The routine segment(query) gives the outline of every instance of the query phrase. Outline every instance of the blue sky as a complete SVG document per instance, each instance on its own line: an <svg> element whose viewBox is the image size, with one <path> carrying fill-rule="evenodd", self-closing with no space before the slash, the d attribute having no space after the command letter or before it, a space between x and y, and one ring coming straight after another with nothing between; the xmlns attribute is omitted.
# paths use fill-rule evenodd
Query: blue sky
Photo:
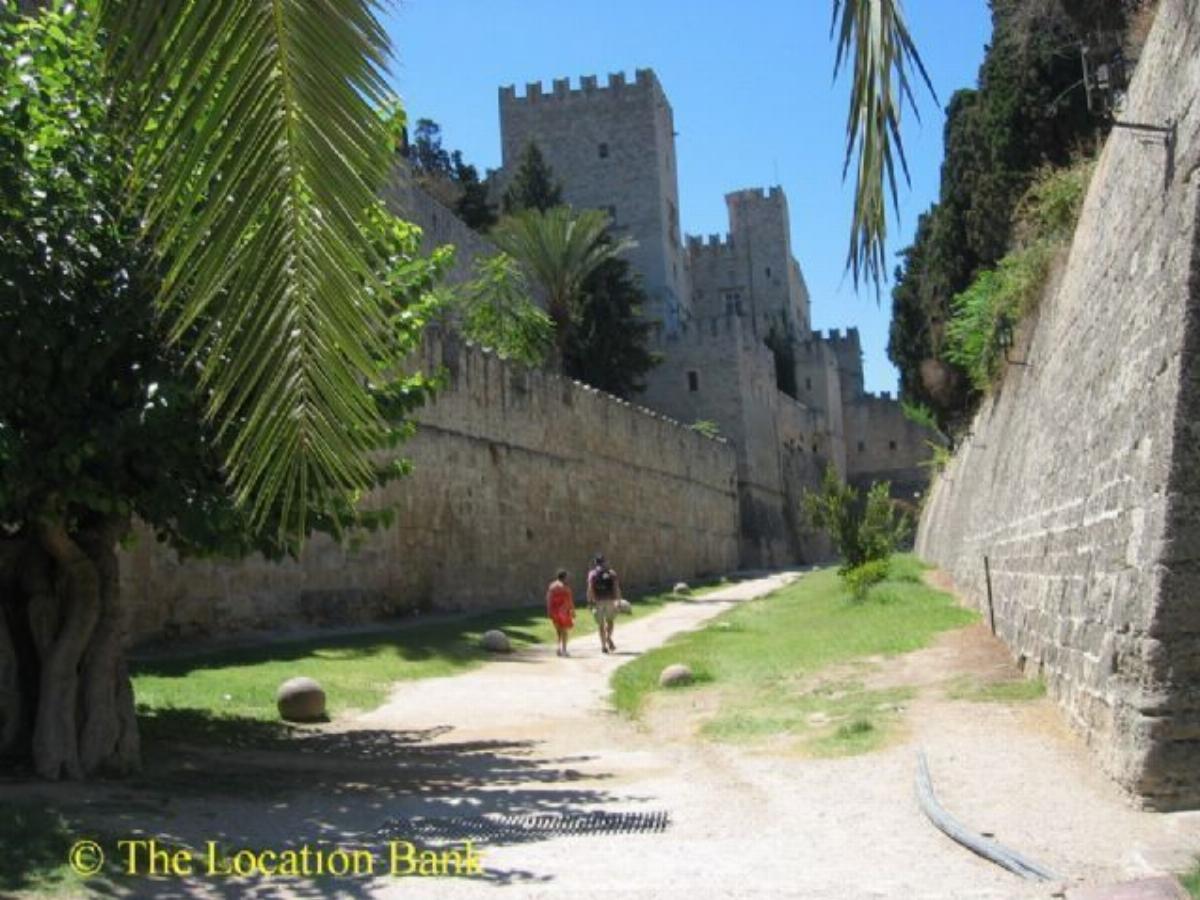
<svg viewBox="0 0 1200 900"><path fill-rule="evenodd" d="M500 164L497 87L555 78L596 74L654 68L672 105L676 124L682 227L689 234L725 233L727 226L724 194L740 188L781 184L790 201L793 248L811 291L814 328L858 326L862 338L868 390L896 390L896 372L885 356L891 297L885 292L878 307L873 289L855 291L844 271L853 185L841 183L846 80L832 81L833 47L829 39L830 0L402 0L385 20L396 50L394 82L412 118L429 117L442 125L444 144L484 170ZM890 222L889 254L910 241L917 217L937 197L945 104L956 88L973 85L991 27L986 0L908 0L904 8L941 102L920 94L920 122L906 112L903 130L913 185L901 191L899 221Z"/></svg>

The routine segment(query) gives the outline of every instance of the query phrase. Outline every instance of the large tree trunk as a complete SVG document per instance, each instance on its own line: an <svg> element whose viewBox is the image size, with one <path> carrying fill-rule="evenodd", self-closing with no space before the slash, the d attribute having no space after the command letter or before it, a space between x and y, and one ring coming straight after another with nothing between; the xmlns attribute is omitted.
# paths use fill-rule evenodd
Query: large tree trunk
<svg viewBox="0 0 1200 900"><path fill-rule="evenodd" d="M40 524L20 557L18 580L0 578L0 593L9 585L17 585L1 595L0 614L0 753L5 751L4 737L12 731L9 753L22 744L36 771L46 779L79 778L99 772L125 773L138 767L140 752L132 694L124 654L116 544L128 528L128 521L114 519L74 533L54 522ZM17 666L17 676L10 682L4 681L8 658ZM32 730L22 727L32 711Z"/></svg>

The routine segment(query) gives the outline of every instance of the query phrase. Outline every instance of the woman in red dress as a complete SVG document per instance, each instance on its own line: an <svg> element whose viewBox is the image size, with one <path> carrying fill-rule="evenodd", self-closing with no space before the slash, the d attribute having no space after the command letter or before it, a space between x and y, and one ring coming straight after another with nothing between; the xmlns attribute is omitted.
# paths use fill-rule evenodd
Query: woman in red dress
<svg viewBox="0 0 1200 900"><path fill-rule="evenodd" d="M567 649L567 640L574 621L574 607L572 591L566 581L568 573L564 570L559 570L554 581L548 586L546 598L547 612L556 629L558 646L556 651L558 656L563 657L569 656Z"/></svg>

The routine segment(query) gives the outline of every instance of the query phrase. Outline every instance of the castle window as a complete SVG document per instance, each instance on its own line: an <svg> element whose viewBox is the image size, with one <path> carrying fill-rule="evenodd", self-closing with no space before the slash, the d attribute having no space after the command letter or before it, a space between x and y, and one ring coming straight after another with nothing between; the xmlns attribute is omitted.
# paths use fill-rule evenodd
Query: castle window
<svg viewBox="0 0 1200 900"><path fill-rule="evenodd" d="M690 392L697 392L699 388L699 380L697 371L692 370L687 372L688 388Z"/></svg>
<svg viewBox="0 0 1200 900"><path fill-rule="evenodd" d="M857 448L860 453L865 451L865 443L860 440L857 444Z"/></svg>
<svg viewBox="0 0 1200 900"><path fill-rule="evenodd" d="M805 378L805 385L807 390L812 390L812 383L811 378Z"/></svg>
<svg viewBox="0 0 1200 900"><path fill-rule="evenodd" d="M611 225L615 225L617 221L617 211L615 205L605 205L604 210L608 217Z"/></svg>
<svg viewBox="0 0 1200 900"><path fill-rule="evenodd" d="M609 154L609 146L605 141L598 144L598 156L602 159L608 158Z"/></svg>
<svg viewBox="0 0 1200 900"><path fill-rule="evenodd" d="M771 276L771 269L768 265L765 269L765 276L768 278L772 277Z"/></svg>
<svg viewBox="0 0 1200 900"><path fill-rule="evenodd" d="M892 440L889 443L889 449L893 451L897 450L897 445L896 441Z"/></svg>
<svg viewBox="0 0 1200 900"><path fill-rule="evenodd" d="M818 451L818 445L815 441L812 445L812 453L817 455Z"/></svg>

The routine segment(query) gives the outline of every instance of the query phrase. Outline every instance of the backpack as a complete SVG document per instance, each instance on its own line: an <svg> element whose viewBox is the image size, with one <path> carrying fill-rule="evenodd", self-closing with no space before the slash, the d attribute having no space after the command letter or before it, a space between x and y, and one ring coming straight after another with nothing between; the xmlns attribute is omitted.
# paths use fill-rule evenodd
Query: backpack
<svg viewBox="0 0 1200 900"><path fill-rule="evenodd" d="M602 599L609 599L613 597L615 593L615 578L611 569L604 567L597 571L593 580L593 589L596 597Z"/></svg>

